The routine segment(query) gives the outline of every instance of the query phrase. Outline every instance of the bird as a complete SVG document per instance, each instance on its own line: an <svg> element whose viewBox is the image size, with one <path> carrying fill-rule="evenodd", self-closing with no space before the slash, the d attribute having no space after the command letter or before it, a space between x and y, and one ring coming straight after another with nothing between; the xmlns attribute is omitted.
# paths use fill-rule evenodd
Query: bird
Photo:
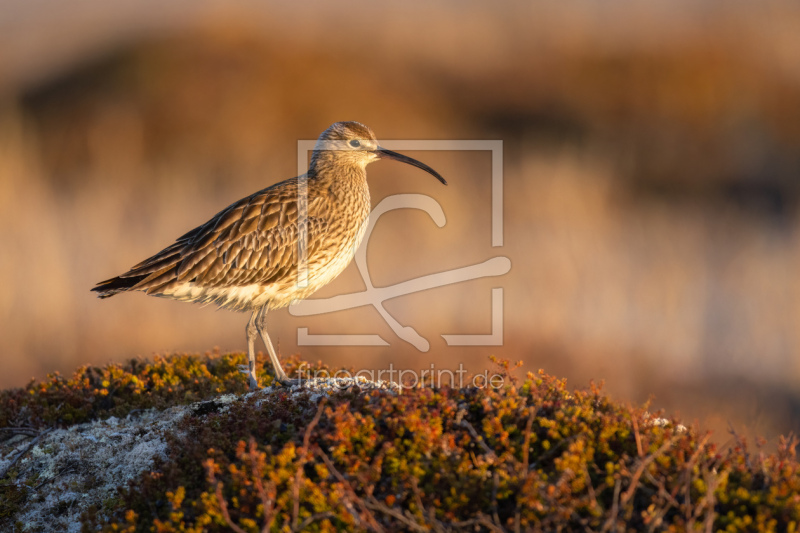
<svg viewBox="0 0 800 533"><path fill-rule="evenodd" d="M278 382L286 386L296 385L298 381L289 379L282 367L267 331L267 312L306 298L338 276L351 261L365 233L371 208L366 166L380 159L393 159L422 169L447 186L447 181L431 167L411 157L383 148L370 128L357 121L336 122L321 134L315 144L307 173L269 186L233 203L202 224L181 236L172 244L117 276L98 283L92 290L105 299L121 292L140 291L152 296L203 304L216 304L219 308L251 313L246 328L248 364L241 369L248 377L248 387L252 390L260 388L256 376L255 343L259 334L267 350Z"/></svg>

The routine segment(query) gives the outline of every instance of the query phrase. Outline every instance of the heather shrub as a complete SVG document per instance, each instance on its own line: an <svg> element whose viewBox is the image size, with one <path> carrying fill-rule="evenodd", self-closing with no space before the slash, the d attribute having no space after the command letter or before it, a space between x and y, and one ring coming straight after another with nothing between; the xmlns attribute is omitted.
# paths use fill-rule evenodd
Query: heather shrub
<svg viewBox="0 0 800 533"><path fill-rule="evenodd" d="M631 408L609 400L597 386L571 392L564 382L540 372L517 381L508 375L508 364L504 362L505 384L502 388L406 389L399 394L387 391L363 391L355 387L333 394L281 391L243 396L232 404L201 403L167 436L172 454L122 490L114 509L92 509L86 514L84 530L181 532L220 531L505 531L794 531L800 518L800 487L794 437L782 439L775 454L751 451L745 442L721 452L706 433L647 412L646 407Z"/></svg>

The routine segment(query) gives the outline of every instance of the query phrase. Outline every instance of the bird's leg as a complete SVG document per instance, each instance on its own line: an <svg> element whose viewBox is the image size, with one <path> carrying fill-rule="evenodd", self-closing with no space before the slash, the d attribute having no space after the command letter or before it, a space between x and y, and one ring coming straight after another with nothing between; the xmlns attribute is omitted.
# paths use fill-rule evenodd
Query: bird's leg
<svg viewBox="0 0 800 533"><path fill-rule="evenodd" d="M257 317L259 310L255 310L251 316L246 327L246 332L248 348L248 365L242 368L242 372L248 374L248 383L250 390L254 390L259 389L256 377L255 342L257 337L258 331L256 323Z"/></svg>
<svg viewBox="0 0 800 533"><path fill-rule="evenodd" d="M267 349L274 368L277 380L281 383L288 386L296 384L299 384L299 380L290 380L282 368L280 361L274 349L267 331L266 314L267 316L267 306L263 306L258 312L258 315L255 322L256 326Z"/></svg>

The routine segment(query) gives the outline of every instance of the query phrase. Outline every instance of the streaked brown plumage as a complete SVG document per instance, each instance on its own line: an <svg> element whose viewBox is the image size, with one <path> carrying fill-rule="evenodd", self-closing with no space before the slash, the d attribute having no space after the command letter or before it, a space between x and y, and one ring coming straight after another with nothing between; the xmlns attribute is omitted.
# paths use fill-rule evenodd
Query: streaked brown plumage
<svg viewBox="0 0 800 533"><path fill-rule="evenodd" d="M128 272L100 283L94 289L102 299L125 291L143 291L150 295L192 302L211 303L236 311L253 311L247 329L249 365L247 369L250 388L256 388L254 346L256 334L260 334L269 352L278 380L285 383L290 381L282 369L266 330L266 313L308 296L335 278L349 263L362 239L370 210L370 198L366 178L366 165L383 156L414 165L432 174L444 184L444 179L431 168L415 160L380 147L373 133L368 127L356 122L338 122L322 133L313 152L308 173L276 184L235 202L208 221L177 239L175 243L133 267ZM307 217L299 216L298 190L306 186ZM306 229L305 250L300 239L304 220Z"/></svg>

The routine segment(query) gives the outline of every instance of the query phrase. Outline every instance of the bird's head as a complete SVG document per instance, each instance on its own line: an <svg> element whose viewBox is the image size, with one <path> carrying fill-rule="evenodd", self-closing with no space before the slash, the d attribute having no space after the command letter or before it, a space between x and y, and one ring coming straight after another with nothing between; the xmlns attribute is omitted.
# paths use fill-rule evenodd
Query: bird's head
<svg viewBox="0 0 800 533"><path fill-rule="evenodd" d="M311 167L315 168L321 164L334 166L356 166L363 169L368 164L378 159L385 158L392 159L406 163L426 171L435 177L442 183L446 185L446 180L437 172L430 167L415 159L384 148L380 146L374 134L370 128L358 122L336 122L322 133L316 143L312 157Z"/></svg>

